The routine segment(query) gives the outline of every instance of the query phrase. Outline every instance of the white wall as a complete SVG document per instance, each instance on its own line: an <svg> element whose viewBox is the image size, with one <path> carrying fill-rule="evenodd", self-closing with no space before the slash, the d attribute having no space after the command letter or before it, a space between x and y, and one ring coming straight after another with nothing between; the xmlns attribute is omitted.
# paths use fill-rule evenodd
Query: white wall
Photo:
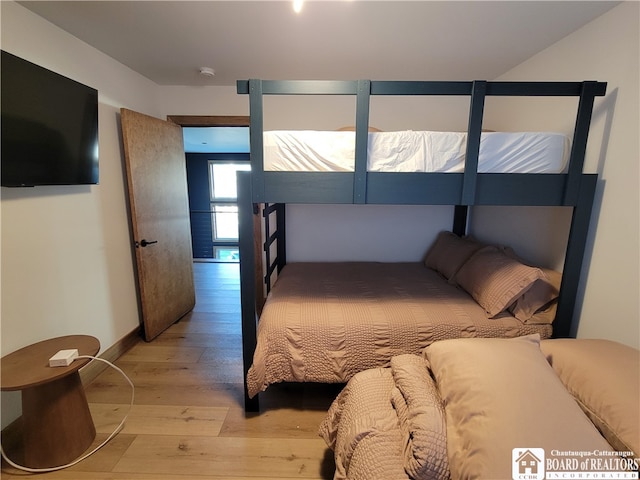
<svg viewBox="0 0 640 480"><path fill-rule="evenodd" d="M407 206L321 205L291 205L287 206L287 261L416 261L421 259L438 232L452 227L453 206ZM465 97L424 97L418 98L396 97L374 97L371 103L370 124L384 130L416 129L465 130L467 122L469 99ZM355 96L264 96L264 121L266 129L322 129L333 130L343 126L355 125ZM160 87L163 115L234 115L249 115L249 95L237 95L235 87Z"/></svg>
<svg viewBox="0 0 640 480"><path fill-rule="evenodd" d="M1 189L1 354L5 355L29 344L48 338L70 334L88 334L98 338L104 350L138 327L139 320L127 208L119 123L119 108L122 106L158 116L157 88L153 83L13 2L1 1L1 49L98 89L99 101L100 184L93 186L72 186ZM2 392L2 428L17 417L20 411L20 393Z"/></svg>
<svg viewBox="0 0 640 480"><path fill-rule="evenodd" d="M596 100L584 171L599 173L599 181L592 218L579 297L579 317L578 338L605 338L640 347L639 275L640 217L639 176L640 38L640 2L625 2L502 76L499 80L548 80L555 81L595 80L608 82L607 96ZM473 231L480 237L499 238L511 243L525 255L550 266L561 267L562 257L558 250L567 234L569 215L567 211L553 212L550 217L532 209L533 217L528 214L525 227L518 219L519 209L505 209L486 208L474 210ZM550 99L527 105L525 117L513 115L513 102L487 106L489 118L500 128L515 130L523 128L544 128L572 133L575 103Z"/></svg>
<svg viewBox="0 0 640 480"><path fill-rule="evenodd" d="M287 261L367 261L404 262L419 261L424 255L439 231L452 229L453 206L407 206L391 205L387 206L365 205L287 205Z"/></svg>
<svg viewBox="0 0 640 480"><path fill-rule="evenodd" d="M158 106L161 113L160 117L165 119L167 115L202 115L249 116L249 95L237 95L235 87L203 87L165 86L158 86Z"/></svg>

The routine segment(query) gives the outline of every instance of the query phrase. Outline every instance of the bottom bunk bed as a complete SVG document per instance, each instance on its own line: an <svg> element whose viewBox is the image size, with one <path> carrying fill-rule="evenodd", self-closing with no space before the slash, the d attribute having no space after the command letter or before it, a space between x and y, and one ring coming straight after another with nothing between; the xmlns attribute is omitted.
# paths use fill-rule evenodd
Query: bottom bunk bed
<svg viewBox="0 0 640 480"><path fill-rule="evenodd" d="M334 480L422 479L593 478L637 478L640 449L640 352L628 346L605 340L560 339L542 340L536 334L515 339L457 339L438 342L426 348L421 356L405 355L392 358L389 368L369 369L354 376L332 404L318 432L334 452L336 468Z"/></svg>
<svg viewBox="0 0 640 480"><path fill-rule="evenodd" d="M480 243L471 238L460 237L450 232L441 232L422 262L406 263L358 262L324 263L289 263L283 269L269 294L258 323L257 344L247 376L248 396L253 397L273 383L294 382L346 383L356 373L371 368L388 366L392 357L402 354L418 354L427 346L438 340L462 337L515 337L536 333L548 339L552 334L561 274L527 265L516 258L510 249Z"/></svg>

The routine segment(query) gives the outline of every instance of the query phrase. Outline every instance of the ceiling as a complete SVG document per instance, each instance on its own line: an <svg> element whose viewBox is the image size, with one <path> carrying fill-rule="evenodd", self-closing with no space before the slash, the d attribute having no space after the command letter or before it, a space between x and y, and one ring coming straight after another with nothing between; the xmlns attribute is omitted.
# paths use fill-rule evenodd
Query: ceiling
<svg viewBox="0 0 640 480"><path fill-rule="evenodd" d="M236 80L249 78L286 79L461 80L494 79L613 7L619 2L607 1L443 1L368 1L364 0L306 1L300 14L294 13L291 1L48 1L19 1L20 4L160 85L235 85ZM198 69L205 66L215 69L215 77L200 76Z"/></svg>

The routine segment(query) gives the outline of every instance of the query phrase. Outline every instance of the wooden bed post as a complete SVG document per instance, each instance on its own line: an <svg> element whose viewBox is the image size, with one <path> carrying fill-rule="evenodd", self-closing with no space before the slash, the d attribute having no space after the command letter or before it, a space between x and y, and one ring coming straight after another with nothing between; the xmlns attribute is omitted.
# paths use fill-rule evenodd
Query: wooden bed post
<svg viewBox="0 0 640 480"><path fill-rule="evenodd" d="M476 198L476 189L478 165L479 154L485 98L487 86L486 81L474 81L472 86L467 137L466 156L463 177L463 183L460 203L463 205L474 205Z"/></svg>
<svg viewBox="0 0 640 480"><path fill-rule="evenodd" d="M251 172L237 172L238 211L239 233L240 273L241 309L244 377L244 399L246 412L259 412L259 402L257 396L252 399L248 398L247 381L247 374L252 363L257 341L256 286L254 281L255 269L255 263L253 209L251 181Z"/></svg>
<svg viewBox="0 0 640 480"><path fill-rule="evenodd" d="M564 338L575 338L577 331L577 322L575 316L575 309L576 299L584 258L594 197L597 181L597 174L584 174L578 192L578 199L573 211L571 224L565 258L561 285L553 331L553 337Z"/></svg>
<svg viewBox="0 0 640 480"><path fill-rule="evenodd" d="M468 205L455 205L454 210L454 217L453 221L452 232L459 236L464 236L466 233L467 225L468 209Z"/></svg>
<svg viewBox="0 0 640 480"><path fill-rule="evenodd" d="M455 206L452 230L456 235L461 236L466 234L469 206L473 206L476 202L476 189L479 154L485 99L487 87L487 81L474 81L472 84L469 113L466 153L461 196L459 204Z"/></svg>
<svg viewBox="0 0 640 480"><path fill-rule="evenodd" d="M250 79L249 84L250 124L250 155L253 175L252 186L252 191L256 202L265 202L264 181L264 160L263 137L263 85L261 80L255 79Z"/></svg>
<svg viewBox="0 0 640 480"><path fill-rule="evenodd" d="M587 81L582 83L573 138L571 144L571 150L569 162L568 177L564 200L566 204L575 204L577 200L586 151L587 143L595 97L600 93L604 94L602 87L598 82L591 81Z"/></svg>
<svg viewBox="0 0 640 480"><path fill-rule="evenodd" d="M581 275L597 181L597 174L582 174L595 97L605 95L607 85L593 81L582 82L569 162L569 167L564 194L564 205L574 205L568 242L565 257L562 280L553 332L554 337L576 337L578 324L575 313L576 299Z"/></svg>
<svg viewBox="0 0 640 480"><path fill-rule="evenodd" d="M356 114L355 153L354 180L353 192L354 190L353 204L362 204L366 203L367 197L367 163L368 141L368 131L371 82L368 80L359 80L357 86Z"/></svg>

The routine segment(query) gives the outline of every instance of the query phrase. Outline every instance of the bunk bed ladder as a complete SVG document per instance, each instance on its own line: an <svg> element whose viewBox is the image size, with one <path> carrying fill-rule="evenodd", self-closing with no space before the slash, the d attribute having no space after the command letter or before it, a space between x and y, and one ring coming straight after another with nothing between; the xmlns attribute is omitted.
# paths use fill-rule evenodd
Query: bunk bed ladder
<svg viewBox="0 0 640 480"><path fill-rule="evenodd" d="M275 270L279 274L286 263L285 224L285 204L274 203L276 204L266 204L262 212L264 223L265 241L263 245L263 250L265 253L265 265L266 271L264 277L264 283L266 287L266 294L270 292L272 284L272 276ZM270 234L272 222L270 220L272 214L276 215L276 228ZM271 261L272 246L276 242L276 257Z"/></svg>
<svg viewBox="0 0 640 480"><path fill-rule="evenodd" d="M259 283L255 281L257 264L262 262L262 258L257 258L257 254L260 250L255 248L255 241L259 231L254 223L254 216L259 214L260 208L252 201L252 172L237 172L239 242L240 264L241 313L243 348L243 360L245 403L245 412L259 412L259 401L257 396L251 399L248 397L246 377L253 360L253 355L257 341L257 323L263 304L258 300L263 298L263 286L266 285L266 294L270 291L272 283L271 279L274 272L280 273L286 262L285 217L285 205L276 203L272 204L265 204L262 213L264 221L265 242L261 245L265 255L265 275ZM276 217L275 228L271 233L273 223L269 219L274 213ZM272 244L276 242L276 254L272 261Z"/></svg>

